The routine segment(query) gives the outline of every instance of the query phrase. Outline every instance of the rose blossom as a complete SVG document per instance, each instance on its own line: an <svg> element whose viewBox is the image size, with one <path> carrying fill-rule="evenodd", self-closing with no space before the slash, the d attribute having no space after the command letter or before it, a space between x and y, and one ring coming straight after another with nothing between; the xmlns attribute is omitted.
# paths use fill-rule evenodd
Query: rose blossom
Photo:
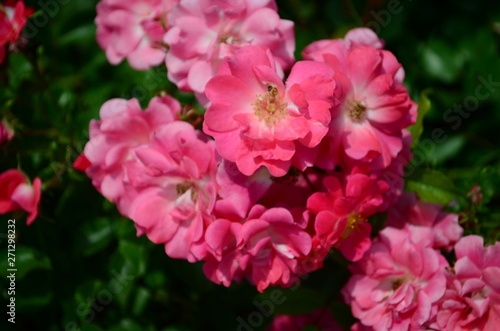
<svg viewBox="0 0 500 331"><path fill-rule="evenodd" d="M377 330L423 330L423 325L434 318L435 306L444 293L446 286L445 269L448 265L446 259L437 251L432 248L433 241L432 229L407 225L404 230L388 227L379 232L379 239L375 241L360 261L352 265L350 269L353 275L343 289L342 293L347 304L351 305L352 314L361 321L359 323Z"/></svg>
<svg viewBox="0 0 500 331"><path fill-rule="evenodd" d="M174 99L168 96L156 97L151 100L146 110L142 111L137 99L126 100L122 99L113 99L106 102L100 109L100 121L92 120L89 127L90 141L85 145L84 154L87 160L92 165L85 164L86 173L92 180L93 185L108 199L117 204L118 208L122 214L127 215L127 211L130 206L129 196L133 194L132 190L125 191L123 182L126 175L123 168L126 163L135 162L133 149L145 144L149 144L155 132L164 124L173 122L178 119L176 114L180 109L180 104Z"/></svg>
<svg viewBox="0 0 500 331"><path fill-rule="evenodd" d="M28 183L26 178L18 169L10 169L0 174L0 214L6 214L6 213L18 210L24 210L29 213L27 220L27 225L31 225L38 215L38 207L41 195L41 181L38 177L34 179L32 184Z"/></svg>
<svg viewBox="0 0 500 331"><path fill-rule="evenodd" d="M434 242L433 247L437 249L442 248L450 251L455 243L459 240L463 233L463 229L458 222L458 214L442 212L443 206L422 201L419 200L417 194L404 192L393 207L389 211L387 222L387 226L402 228L407 224L430 227L433 231Z"/></svg>
<svg viewBox="0 0 500 331"><path fill-rule="evenodd" d="M218 219L207 228L205 239L207 244L209 253L205 259L204 271L208 278L217 283L229 286L232 280L239 281L245 276L261 292L270 285L291 286L294 281L299 270L299 261L308 254L311 248L311 237L295 222L291 213L286 208L274 208L268 209L261 205L254 205L245 220L237 220Z"/></svg>
<svg viewBox="0 0 500 331"><path fill-rule="evenodd" d="M108 61L114 65L118 64L126 57L131 67L137 70L144 70L162 63L166 53L165 46L162 45L169 19L169 14L177 0L130 0L126 1L112 0L101 0L97 6L97 16L95 20L97 27L97 41L101 48L105 50Z"/></svg>
<svg viewBox="0 0 500 331"><path fill-rule="evenodd" d="M197 261L203 257L204 251L196 245L204 245L204 235L206 227L214 220L212 213L217 195L217 187L215 181L218 162L213 141L207 141L206 136L194 129L191 124L180 121L164 124L155 134L150 144L138 147L133 151L136 161L123 166L126 174L124 181L126 190L138 191L131 203L128 215L137 225L141 233L145 233L152 242L164 244L166 253L171 257L187 259L191 262Z"/></svg>
<svg viewBox="0 0 500 331"><path fill-rule="evenodd" d="M383 211L384 195L389 189L388 183L379 179L376 174L370 173L368 169L354 168L350 174L341 173L336 176L329 176L324 179L324 186L327 192L318 192L311 195L308 200L307 205L308 210L315 215L314 225L315 235L313 239L316 244L315 249L324 254L320 254L323 258L334 244L341 251L346 258L352 261L358 261L371 244L370 236L371 226L367 218L377 212Z"/></svg>
<svg viewBox="0 0 500 331"><path fill-rule="evenodd" d="M276 5L274 0L254 1L247 0L235 1L219 0L215 1L203 0L181 0L178 6L173 10L171 21L173 26L165 37L165 42L170 48L166 58L169 79L177 85L181 90L195 92L201 103L206 103L204 92L206 83L215 75L222 61L226 57L234 55L237 50L246 45L256 45L270 50L278 63L279 69L288 69L294 60L293 54L295 46L293 27L293 22L280 19L276 11Z"/></svg>
<svg viewBox="0 0 500 331"><path fill-rule="evenodd" d="M460 239L455 245L455 254L457 259L451 272L447 273L448 278L446 291L438 306L436 319L428 326L437 329L447 331L463 331L467 330L474 331L496 331L500 323L500 242L484 248L484 239L476 235L470 235Z"/></svg>
<svg viewBox="0 0 500 331"><path fill-rule="evenodd" d="M5 57L7 44L10 43L12 47L17 43L20 37L20 34L27 21L27 18L32 15L34 11L32 8L26 7L23 1L9 0L0 5L0 64L2 63Z"/></svg>
<svg viewBox="0 0 500 331"><path fill-rule="evenodd" d="M221 156L236 163L239 170L247 176L252 174L261 166L266 167L273 176L279 177L285 175L293 164L303 170L312 164L307 149L317 145L327 132L330 118L330 101L335 85L331 78L332 72L325 64L309 62L298 62L292 69L286 87L278 74L271 54L258 47L246 45L233 57L226 59L226 69L208 82L206 89L206 94L211 103L205 115L204 131L215 137L217 149Z"/></svg>
<svg viewBox="0 0 500 331"><path fill-rule="evenodd" d="M348 158L359 161L369 161L372 168L385 168L389 166L393 159L397 157L403 147L403 130L415 122L417 106L410 98L406 89L402 84L404 73L400 64L391 52L379 49L382 45L371 36L365 33L355 33L351 32L349 38L315 42L307 47L303 53L304 59L327 63L335 72L334 78L339 88L340 94L336 95L340 104L332 110L332 118L329 132L319 147L329 152L323 155L333 155L339 159Z"/></svg>

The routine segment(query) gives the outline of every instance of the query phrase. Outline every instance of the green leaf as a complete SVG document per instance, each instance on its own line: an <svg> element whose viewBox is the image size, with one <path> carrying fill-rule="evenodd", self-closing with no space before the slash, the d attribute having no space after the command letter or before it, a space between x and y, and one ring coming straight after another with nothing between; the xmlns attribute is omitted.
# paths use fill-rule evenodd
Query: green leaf
<svg viewBox="0 0 500 331"><path fill-rule="evenodd" d="M412 135L413 139L412 146L413 149L417 144L419 139L423 132L423 122L424 116L428 113L431 108L431 103L427 95L431 92L430 88L421 92L420 97L418 104L418 116L415 124L409 127L408 129Z"/></svg>
<svg viewBox="0 0 500 331"><path fill-rule="evenodd" d="M431 77L446 83L451 83L457 79L460 70L465 62L466 54L457 51L456 47L452 47L438 39L430 41L423 50L421 58L422 60L422 69Z"/></svg>
<svg viewBox="0 0 500 331"><path fill-rule="evenodd" d="M456 136L452 136L443 143L441 144L436 144L436 147L434 151L431 155L428 155L429 161L439 163L446 161L456 156L462 150L464 146L467 141L464 135L457 135Z"/></svg>
<svg viewBox="0 0 500 331"><path fill-rule="evenodd" d="M10 84L14 89L18 89L24 80L32 79L33 75L33 66L28 60L25 56L19 53L13 53L9 55L10 64L8 69Z"/></svg>
<svg viewBox="0 0 500 331"><path fill-rule="evenodd" d="M16 274L16 279L19 280L23 278L30 272L35 269L42 268L47 269L51 269L51 262L48 257L39 252L33 248L24 246L16 246L15 251L10 252L15 254L15 266L13 267L8 265L8 260L7 258L0 260L0 275L5 278L9 273L6 269L17 269ZM4 256L7 256L7 253L4 253Z"/></svg>
<svg viewBox="0 0 500 331"><path fill-rule="evenodd" d="M82 235L77 243L77 246L81 252L82 251L84 256L90 256L96 253L101 251L109 245L113 238L115 225L114 227L114 221L107 218L98 218L96 219L87 221L82 224L81 228L78 232L82 234Z"/></svg>
<svg viewBox="0 0 500 331"><path fill-rule="evenodd" d="M123 319L117 326L113 327L110 331L140 331L151 330L151 327L146 328L138 324L134 321L130 319Z"/></svg>
<svg viewBox="0 0 500 331"><path fill-rule="evenodd" d="M426 169L424 170L418 170L406 181L406 189L411 192L417 193L420 199L427 202L440 204L445 206L453 200L458 198L453 182L445 175L438 171L430 169Z"/></svg>
<svg viewBox="0 0 500 331"><path fill-rule="evenodd" d="M137 316L141 316L145 310L145 309L151 298L151 294L149 290L147 288L143 287L138 287L137 291L133 305L132 310L133 315Z"/></svg>
<svg viewBox="0 0 500 331"><path fill-rule="evenodd" d="M131 263L133 269L133 273L137 276L143 275L146 269L148 258L146 252L146 250L144 246L127 241L120 241L119 246L119 251L125 259L126 261Z"/></svg>

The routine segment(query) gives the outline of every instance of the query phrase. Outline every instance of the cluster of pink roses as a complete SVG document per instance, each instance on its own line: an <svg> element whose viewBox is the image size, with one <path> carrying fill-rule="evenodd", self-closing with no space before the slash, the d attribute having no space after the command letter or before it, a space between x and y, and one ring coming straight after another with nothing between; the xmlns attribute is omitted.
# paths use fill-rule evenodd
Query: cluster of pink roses
<svg viewBox="0 0 500 331"><path fill-rule="evenodd" d="M320 268L325 257L334 245L351 261L359 260L371 244L368 217L391 206L402 191L402 168L409 159L410 136L405 128L415 121L416 107L402 84L403 73L400 65L391 53L381 49L382 43L369 29L352 30L343 40L326 40L311 44L304 52L305 61L295 62L285 80L283 71L290 66L294 44L291 22L279 20L273 1L260 5L243 1L224 2L180 1L170 12L170 24L165 40L171 40L166 62L170 73L180 88L188 88L200 95L207 108L201 132L179 118L182 106L170 96L155 97L144 112L136 100L111 99L101 107L101 119L90 124L90 140L76 166L85 170L102 194L117 205L121 213L134 220L139 234L146 234L152 242L164 244L169 257L206 262L203 269L209 279L227 285L247 277L261 292L269 285L290 285L295 276ZM208 75L193 80L208 82L195 88L188 78L199 73ZM179 78L184 69L173 64L191 63L183 79ZM123 9L108 12L109 18Z"/></svg>
<svg viewBox="0 0 500 331"><path fill-rule="evenodd" d="M500 243L487 247L483 247L483 237L472 235L461 238L462 230L457 221L458 215L443 213L440 206L417 201L414 195L404 194L394 211L389 212L389 225L382 230L362 259L349 267L353 275L342 291L344 298L351 307L353 313L360 321L351 328L355 330L496 330L500 322ZM456 258L455 266L450 266L440 250L450 251L453 246Z"/></svg>
<svg viewBox="0 0 500 331"><path fill-rule="evenodd" d="M21 32L26 23L28 17L32 15L34 11L32 8L26 7L23 1L12 0L8 0L1 4L0 5L0 64L2 63L6 55L7 47L15 48L20 39Z"/></svg>
<svg viewBox="0 0 500 331"><path fill-rule="evenodd" d="M393 54L383 49L384 43L368 28L350 30L343 39L315 41L303 50L303 61L294 62L293 22L279 18L274 0L134 0L128 1L102 0L97 7L97 39L112 65L126 59L133 68L140 70L165 62L169 78L180 90L193 92L206 110L201 131L181 119L183 110L178 101L167 95L154 97L144 111L137 100L114 99L106 102L100 110L100 119L90 122L90 140L74 165L90 177L95 187L108 199L116 204L120 212L134 221L138 235L145 235L155 243L164 245L168 257L204 262L203 270L210 280L226 286L246 278L261 292L270 285L290 286L301 275L322 267L323 261L332 248L338 249L350 262L353 275L343 290L343 296L360 322L352 328L372 330L435 328L448 329L490 324L496 317L499 285L495 281L498 264L493 255L497 245L485 250L474 237L463 237L457 216L443 212L442 207L419 201L415 195L403 193L403 169L411 157L411 136L407 128L416 122L417 108L403 84L404 70ZM388 225L372 243L370 216L389 210ZM450 251L455 246L458 260L453 273L439 249ZM478 247L468 250L470 242Z"/></svg>

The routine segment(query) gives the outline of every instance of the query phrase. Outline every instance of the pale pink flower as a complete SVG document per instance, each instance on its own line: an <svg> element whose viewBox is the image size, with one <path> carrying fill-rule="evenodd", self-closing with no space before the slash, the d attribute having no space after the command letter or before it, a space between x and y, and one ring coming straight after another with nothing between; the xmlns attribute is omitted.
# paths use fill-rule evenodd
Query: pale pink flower
<svg viewBox="0 0 500 331"><path fill-rule="evenodd" d="M377 330L422 330L424 325L432 319L435 311L434 307L444 294L446 287L445 269L448 265L446 259L437 251L432 248L433 241L431 228L407 225L405 229L399 229L388 227L379 232L379 239L375 241L360 261L352 265L350 269L353 275L343 289L342 293L347 304L351 305L352 314L361 321L359 323Z"/></svg>
<svg viewBox="0 0 500 331"><path fill-rule="evenodd" d="M460 239L455 246L455 253L457 260L452 271L447 274L448 278L446 293L439 303L435 320L428 327L446 331L497 331L500 324L500 243L498 242L491 246L485 247L483 238L476 235L470 235Z"/></svg>
<svg viewBox="0 0 500 331"><path fill-rule="evenodd" d="M196 245L203 245L206 226L214 220L212 213L217 195L217 186L215 180L218 162L213 141L207 141L202 133L194 129L190 123L176 121L164 125L157 131L149 144L138 147L133 151L136 162L125 164L125 190L138 191L131 203L128 215L138 226L141 233L145 233L152 242L165 244L165 253L173 258L182 258L192 262L202 259L204 252Z"/></svg>
<svg viewBox="0 0 500 331"><path fill-rule="evenodd" d="M100 109L100 121L92 120L89 129L90 139L84 150L84 155L91 165L85 169L86 173L92 180L93 185L108 199L117 204L118 208L122 214L127 215L127 211L130 206L130 202L125 193L130 195L134 192L125 192L123 181L125 177L124 165L128 163L134 163L136 160L132 150L140 146L149 144L155 132L163 125L178 120L176 112L180 111L180 104L174 99L168 96L156 97L151 100L146 110L142 111L138 99L113 99L106 102Z"/></svg>
<svg viewBox="0 0 500 331"><path fill-rule="evenodd" d="M334 244L341 251L346 258L352 261L358 261L371 244L370 234L371 226L366 219L377 212L383 211L384 195L390 188L385 181L379 179L376 174L369 173L368 169L354 168L350 174L346 175L342 173L335 176L329 176L324 179L324 186L327 192L318 192L311 195L307 203L308 210L315 215L314 226L315 232L314 241L318 246L314 246L313 251L317 250L325 255Z"/></svg>
<svg viewBox="0 0 500 331"><path fill-rule="evenodd" d="M316 329L324 331L341 331L342 329L337 323L332 315L331 311L327 308L320 308L312 313L299 315L279 315L275 316L272 323L268 326L267 331L301 331L308 326L314 326Z"/></svg>
<svg viewBox="0 0 500 331"><path fill-rule="evenodd" d="M206 88L206 94L211 103L205 115L204 131L216 138L217 150L221 156L236 163L239 170L246 175L251 175L261 166L266 167L272 175L277 177L285 175L293 163L302 170L313 164L309 154L302 150L317 146L327 132L330 119L330 103L335 85L331 78L332 72L329 67L323 64L311 62L299 62L292 68L286 87L278 74L271 54L258 47L246 46L237 52L235 56L227 59L227 70L211 79Z"/></svg>
<svg viewBox="0 0 500 331"><path fill-rule="evenodd" d="M299 260L306 256L311 248L311 237L301 227L296 224L290 211L284 208L274 208L268 209L261 205L254 205L245 220L234 221L223 219L218 219L208 227L205 238L210 254L205 258L206 264L204 271L208 278L217 283L227 286L233 281L238 281L245 276L261 292L270 285L291 286L299 269Z"/></svg>
<svg viewBox="0 0 500 331"><path fill-rule="evenodd" d="M25 176L18 169L10 169L0 174L0 214L5 214L14 211L23 210L29 213L27 220L27 225L31 225L38 215L38 207L41 195L41 179L37 177L34 179L32 184L29 184Z"/></svg>
<svg viewBox="0 0 500 331"><path fill-rule="evenodd" d="M290 67L294 60L295 39L293 30L294 24L290 21L280 19L276 11L276 5L274 0L253 1L247 0L236 1L222 0L213 1L209 0L181 0L178 6L173 10L171 21L173 26L164 39L170 48L166 58L169 79L177 85L181 90L195 92L200 102L206 103L204 92L206 83L216 74L222 61L226 57L234 55L237 50L246 45L256 45L270 50L282 70Z"/></svg>
<svg viewBox="0 0 500 331"><path fill-rule="evenodd" d="M14 137L14 132L4 121L0 120L0 147L4 145Z"/></svg>
<svg viewBox="0 0 500 331"><path fill-rule="evenodd" d="M162 63L165 59L166 49L162 42L167 29L170 11L179 0L130 0L126 1L114 0L101 0L97 6L97 16L95 20L97 27L97 42L106 53L107 59L111 64L116 65L126 58L133 69L144 70Z"/></svg>
<svg viewBox="0 0 500 331"><path fill-rule="evenodd" d="M351 39L338 39L318 45L312 44L304 50L303 55L306 60L314 60L326 63L335 71L334 78L338 86L340 93L335 95L341 104L333 109L329 132L320 146L330 151L329 155L333 155L337 158L347 157L355 160L371 162L381 156L381 168L387 167L403 148L403 129L415 123L417 106L410 98L406 89L402 84L404 76L401 65L390 51L377 49L383 45L378 44L370 37L364 41L357 32Z"/></svg>
<svg viewBox="0 0 500 331"><path fill-rule="evenodd" d="M417 195L413 193L408 193L404 192L395 205L389 211L387 222L387 226L402 228L407 224L429 227L433 230L434 243L433 247L437 249L443 248L450 251L455 243L459 240L463 233L463 229L458 222L458 214L442 212L443 206L422 201L419 200Z"/></svg>

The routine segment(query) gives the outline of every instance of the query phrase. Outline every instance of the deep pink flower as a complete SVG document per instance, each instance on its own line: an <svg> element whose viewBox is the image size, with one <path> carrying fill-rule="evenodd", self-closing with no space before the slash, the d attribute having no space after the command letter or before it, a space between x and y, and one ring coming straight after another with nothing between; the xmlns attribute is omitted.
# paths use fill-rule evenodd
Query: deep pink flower
<svg viewBox="0 0 500 331"><path fill-rule="evenodd" d="M181 0L178 6L173 10L171 19L173 26L164 39L170 48L166 58L169 79L173 82L182 90L195 92L200 102L204 103L205 99L204 92L206 83L215 75L222 61L225 57L234 55L237 50L246 45L256 45L270 50L281 69L288 69L294 60L295 42L293 28L293 22L280 19L276 11L276 5L274 0L254 1L247 0L237 1L219 0L215 1L203 0L197 0L191 1Z"/></svg>
<svg viewBox="0 0 500 331"><path fill-rule="evenodd" d="M308 326L313 326L322 331L341 331L342 329L336 322L329 309L325 308L320 308L312 313L300 315L279 315L275 316L273 321L266 330L269 331L301 331Z"/></svg>
<svg viewBox="0 0 500 331"><path fill-rule="evenodd" d="M198 250L197 245L203 245L206 226L214 221L212 213L217 195L217 188L215 180L217 168L217 158L213 141L207 141L202 133L195 130L191 124L179 121L163 125L155 134L149 145L144 145L134 149L134 157L138 161L124 165L126 176L124 180L126 190L138 191L132 202L127 215L139 226L140 231L146 234L152 242L165 244L165 251L170 257L187 259L191 262L197 261L203 257L203 250Z"/></svg>
<svg viewBox="0 0 500 331"><path fill-rule="evenodd" d="M452 272L447 274L448 278L446 293L439 303L435 320L428 326L436 329L448 331L463 331L467 330L478 331L496 331L500 323L500 243L498 242L491 246L485 247L483 238L476 235L470 235L460 239L455 246L456 261Z"/></svg>
<svg viewBox="0 0 500 331"><path fill-rule="evenodd" d="M166 52L163 40L169 20L169 13L178 0L131 0L127 1L113 0L101 0L97 6L97 16L95 20L97 27L97 41L102 49L105 50L108 61L112 64L116 65L126 58L133 69L142 70L158 65L164 61Z"/></svg>
<svg viewBox="0 0 500 331"><path fill-rule="evenodd" d="M91 163L87 158L84 153L81 153L73 163L73 168L76 170L84 172L91 166Z"/></svg>
<svg viewBox="0 0 500 331"><path fill-rule="evenodd" d="M398 201L389 211L387 222L387 226L402 228L407 224L428 227L433 229L434 242L433 247L437 249L442 248L450 251L455 243L459 240L463 233L463 229L458 222L458 214L442 212L443 206L422 201L419 200L417 195L413 193L403 193Z"/></svg>
<svg viewBox="0 0 500 331"><path fill-rule="evenodd" d="M4 121L0 120L0 147L7 143L9 141L14 137L14 132Z"/></svg>
<svg viewBox="0 0 500 331"><path fill-rule="evenodd" d="M31 7L26 7L23 1L12 1L10 0L0 5L0 63L2 63L5 57L7 44L15 45L18 41L22 30L26 23L28 17L32 15L34 11Z"/></svg>
<svg viewBox="0 0 500 331"><path fill-rule="evenodd" d="M385 181L379 179L376 174L370 174L367 169L355 168L351 174L326 177L323 182L327 192L317 192L310 196L307 203L307 207L315 216L314 226L315 232L314 240L318 245L313 250L318 250L327 253L334 244L343 253L346 258L352 261L358 261L371 244L370 236L371 226L366 219L370 216L381 211L384 201L384 194L390 189Z"/></svg>
<svg viewBox="0 0 500 331"><path fill-rule="evenodd" d="M204 259L207 261L204 270L208 278L217 283L229 286L232 280L238 281L244 276L261 292L270 285L289 286L293 284L294 278L299 270L299 260L307 255L311 248L311 237L301 227L296 224L290 211L284 208L275 208L267 209L261 205L255 205L250 211L246 219L238 221L233 221L222 219L217 220L208 227L205 238L210 254Z"/></svg>
<svg viewBox="0 0 500 331"><path fill-rule="evenodd" d="M31 225L38 215L38 207L41 195L41 181L38 177L33 180L33 184L29 184L25 176L18 169L11 169L0 174L0 214L5 214L14 211L23 210L29 213L27 220L27 225Z"/></svg>
<svg viewBox="0 0 500 331"><path fill-rule="evenodd" d="M323 62L329 65L335 72L334 78L339 88L340 94L336 95L341 104L333 109L329 133L319 147L329 151L329 154L341 159L345 157L360 161L381 161L381 168L389 166L392 160L397 157L403 147L403 129L415 122L417 106L410 98L406 89L402 84L404 73L399 62L390 51L377 49L383 45L376 42L373 37L368 36L367 40L362 40L363 33L356 33L348 39L340 39L328 41L320 41L307 47L303 53L303 58ZM380 155L382 160L376 160Z"/></svg>
<svg viewBox="0 0 500 331"><path fill-rule="evenodd" d="M323 64L310 62L298 62L292 69L285 86L277 72L271 54L258 47L246 46L237 52L235 56L227 59L227 70L210 80L206 88L206 94L211 103L205 115L204 131L215 137L218 152L225 158L236 163L239 170L246 175L251 175L261 166L266 167L272 175L277 177L285 175L293 163L302 170L312 165L309 154L302 150L317 146L327 132L330 119L330 99L333 95L334 85L331 68Z"/></svg>
<svg viewBox="0 0 500 331"><path fill-rule="evenodd" d="M433 308L444 294L446 287L445 269L448 265L445 258L437 251L432 248L433 241L431 228L408 225L403 229L399 229L388 227L379 232L379 240L375 241L360 261L352 265L350 269L353 274L342 291L346 303L350 305L354 316L359 319L361 324L371 327L375 330L423 330L425 324L432 319L435 312Z"/></svg>
<svg viewBox="0 0 500 331"><path fill-rule="evenodd" d="M92 120L89 128L90 140L86 145L84 151L85 156L92 165L86 169L86 174L91 178L94 186L108 199L116 204L122 214L127 215L127 211L130 206L129 196L134 193L130 190L125 192L123 181L125 180L124 164L137 162L134 158L133 149L150 143L154 134L162 125L178 120L176 113L180 110L180 104L174 99L168 96L163 97L156 97L151 100L146 110L142 111L137 99L126 100L122 99L113 99L106 102L100 109L100 121Z"/></svg>

